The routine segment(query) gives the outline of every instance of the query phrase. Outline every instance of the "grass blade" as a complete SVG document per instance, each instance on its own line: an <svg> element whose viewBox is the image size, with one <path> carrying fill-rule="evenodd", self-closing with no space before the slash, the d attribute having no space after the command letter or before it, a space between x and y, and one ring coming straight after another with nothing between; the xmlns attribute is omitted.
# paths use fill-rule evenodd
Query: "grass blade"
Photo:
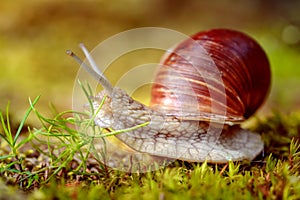
<svg viewBox="0 0 300 200"><path fill-rule="evenodd" d="M21 133L21 131L24 125L26 120L31 112L34 108L34 107L40 98L40 94L39 96L35 98L33 102L32 103L30 98L29 100L30 104L30 108L26 111L25 115L22 120L19 126L17 131L13 142L13 146L15 146L16 143L20 133Z"/></svg>
<svg viewBox="0 0 300 200"><path fill-rule="evenodd" d="M95 138L101 138L110 136L115 135L126 132L129 132L137 129L148 125L151 122L147 122L140 124L129 128L118 130L117 130L107 133L96 136L92 136Z"/></svg>
<svg viewBox="0 0 300 200"><path fill-rule="evenodd" d="M3 130L5 135L0 134L2 138L4 138L9 145L11 148L13 144L13 139L12 134L7 127L7 123L6 125L4 117L1 111L0 114L0 118Z"/></svg>

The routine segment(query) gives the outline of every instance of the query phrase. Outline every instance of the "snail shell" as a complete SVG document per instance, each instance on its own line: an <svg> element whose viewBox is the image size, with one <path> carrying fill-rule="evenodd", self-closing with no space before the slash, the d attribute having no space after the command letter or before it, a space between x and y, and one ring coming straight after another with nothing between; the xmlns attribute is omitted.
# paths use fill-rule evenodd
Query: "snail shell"
<svg viewBox="0 0 300 200"><path fill-rule="evenodd" d="M213 117L215 122L221 119L230 124L242 121L250 117L264 101L268 92L270 85L270 66L266 54L256 41L243 33L237 31L225 29L215 29L198 33L180 44L170 53L166 55L157 73L151 93L151 105L157 107L175 115L183 112L192 113L196 111L198 115L197 119L210 121ZM190 105L191 100L196 96L199 109L195 109L196 105ZM197 51L199 45L205 50L206 56L202 52ZM214 67L206 61L211 58L214 62ZM187 92L185 88L188 83L192 89ZM212 101L216 105L216 109L212 110L211 105ZM211 91L216 91L214 95L210 95ZM178 107L178 99L182 100ZM176 95L171 94L176 90ZM219 75L222 81L220 82ZM189 56L183 57L188 54Z"/></svg>
<svg viewBox="0 0 300 200"><path fill-rule="evenodd" d="M164 58L156 76L152 91L151 107L146 106L132 99L126 92L119 88L114 88L103 74L96 73L97 66L85 48L81 46L93 69L90 68L71 52L69 52L90 74L94 76L105 89L93 98L93 109L98 109L105 95L107 97L95 119L96 125L104 128L108 127L117 130L133 127L142 123L149 122L146 126L116 135L116 137L136 152L149 154L155 156L200 162L205 161L217 163L227 162L229 160L251 160L257 156L264 147L260 135L243 129L235 124L244 120L253 114L265 99L270 86L270 72L268 60L263 50L255 41L245 34L236 31L221 29L216 29L208 31L201 32L182 42L169 53ZM197 45L202 47L206 51L205 55L198 51ZM187 103L181 101L178 109L178 95L180 100L187 99ZM210 96L211 91L216 91L214 96L214 100ZM210 109L212 104L216 105L214 110ZM199 103L193 104L195 97ZM213 59L213 63L207 61ZM181 79L186 80L181 83ZM173 95L175 90L177 94Z"/></svg>

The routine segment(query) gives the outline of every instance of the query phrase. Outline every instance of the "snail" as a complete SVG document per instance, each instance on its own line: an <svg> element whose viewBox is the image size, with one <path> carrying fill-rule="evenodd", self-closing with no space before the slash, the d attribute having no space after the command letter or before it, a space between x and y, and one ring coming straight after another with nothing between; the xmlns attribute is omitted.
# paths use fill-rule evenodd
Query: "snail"
<svg viewBox="0 0 300 200"><path fill-rule="evenodd" d="M149 107L133 99L123 90L113 86L103 74L97 70L95 62L82 43L81 47L92 67L90 67L82 61L72 52L67 52L92 75L97 79L104 89L93 98L93 106L96 110L100 106L102 99L106 96L105 101L95 119L95 124L103 128L111 128L115 130L125 129L149 122L146 126L116 135L116 137L136 152L146 153L150 155L187 161L221 163L242 160L253 160L262 150L264 145L260 135L241 128L240 124L254 114L266 99L270 86L271 79L269 62L264 51L256 41L249 36L238 31L226 29L214 29L203 31L182 42L166 53L159 66L151 92L151 101ZM206 52L199 51L199 46Z"/></svg>

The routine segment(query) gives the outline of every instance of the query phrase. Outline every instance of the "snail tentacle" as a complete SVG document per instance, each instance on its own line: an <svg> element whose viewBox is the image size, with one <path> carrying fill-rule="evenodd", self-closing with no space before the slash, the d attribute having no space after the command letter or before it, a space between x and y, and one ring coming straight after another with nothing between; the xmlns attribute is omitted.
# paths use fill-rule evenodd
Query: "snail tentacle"
<svg viewBox="0 0 300 200"><path fill-rule="evenodd" d="M87 71L92 77L96 79L107 92L108 95L111 96L114 88L113 87L112 85L108 80L103 73L101 73L97 73L93 68L98 68L98 71L100 72L99 69L95 63L94 67L92 68L84 62L73 52L71 50L67 50L66 53L70 56L75 59L75 61ZM83 48L84 49L82 49L86 56L89 55L89 57L87 57L88 61L91 63L95 62L88 59L89 58L91 58L90 54L87 51L87 55L86 52L87 50Z"/></svg>

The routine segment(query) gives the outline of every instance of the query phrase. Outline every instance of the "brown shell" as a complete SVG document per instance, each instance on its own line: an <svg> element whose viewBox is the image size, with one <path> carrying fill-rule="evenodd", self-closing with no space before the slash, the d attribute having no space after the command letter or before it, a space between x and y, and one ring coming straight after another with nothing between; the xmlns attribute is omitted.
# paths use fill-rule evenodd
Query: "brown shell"
<svg viewBox="0 0 300 200"><path fill-rule="evenodd" d="M218 120L222 119L229 123L233 123L241 121L251 116L261 105L264 101L269 90L270 84L270 69L269 62L265 53L258 43L253 39L243 33L236 31L224 29L215 29L207 31L200 32L176 46L171 52L166 54L157 72L152 89L152 93L151 106L159 108L169 114L193 120Z"/></svg>

